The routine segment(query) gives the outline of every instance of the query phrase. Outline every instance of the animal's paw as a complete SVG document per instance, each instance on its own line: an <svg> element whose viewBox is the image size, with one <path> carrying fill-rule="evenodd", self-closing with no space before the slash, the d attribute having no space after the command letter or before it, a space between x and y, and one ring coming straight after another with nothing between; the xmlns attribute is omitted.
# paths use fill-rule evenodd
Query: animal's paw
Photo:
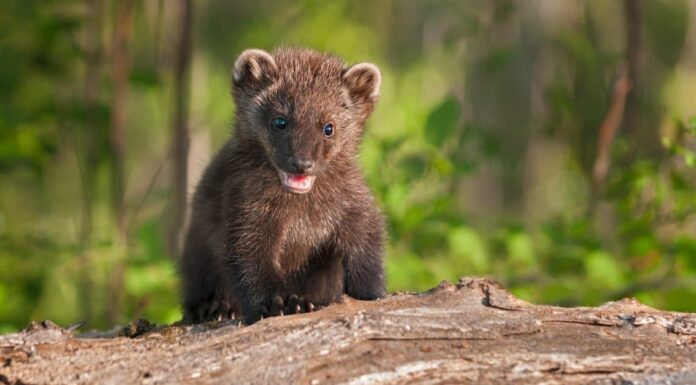
<svg viewBox="0 0 696 385"><path fill-rule="evenodd" d="M280 296L275 296L269 305L262 307L261 312L260 312L263 317L278 316L311 312L317 308L313 303L297 295L290 295L284 298Z"/></svg>
<svg viewBox="0 0 696 385"><path fill-rule="evenodd" d="M223 298L214 298L202 302L191 308L187 309L184 320L188 323L196 323L227 320L234 320L239 313L236 304L231 300Z"/></svg>

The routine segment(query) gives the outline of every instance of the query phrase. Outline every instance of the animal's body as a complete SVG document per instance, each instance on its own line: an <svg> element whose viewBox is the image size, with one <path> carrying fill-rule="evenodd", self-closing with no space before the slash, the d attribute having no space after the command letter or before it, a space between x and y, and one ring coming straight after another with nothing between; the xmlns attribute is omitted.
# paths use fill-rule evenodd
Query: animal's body
<svg viewBox="0 0 696 385"><path fill-rule="evenodd" d="M358 150L365 123L377 100L381 78L376 65L364 63L348 67L338 58L303 49L281 49L270 54L260 50L245 50L236 61L232 81L236 110L236 125L233 135L208 166L194 196L189 227L186 235L181 264L183 279L185 321L196 322L242 315L248 324L264 316L308 311L334 302L344 293L356 298L370 300L382 297L385 291L382 252L384 221L357 163Z"/></svg>

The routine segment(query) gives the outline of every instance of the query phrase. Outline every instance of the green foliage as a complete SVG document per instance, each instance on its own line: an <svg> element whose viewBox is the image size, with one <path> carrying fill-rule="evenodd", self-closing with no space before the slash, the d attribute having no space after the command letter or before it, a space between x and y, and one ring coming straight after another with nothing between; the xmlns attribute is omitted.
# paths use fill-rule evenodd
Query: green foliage
<svg viewBox="0 0 696 385"><path fill-rule="evenodd" d="M11 330L25 323L27 317L33 310L34 303L26 299L37 299L43 291L46 278L51 267L52 261L46 251L51 250L55 251L56 247L48 241L39 239L13 239L6 236L0 236L0 316L0 330Z"/></svg>
<svg viewBox="0 0 696 385"><path fill-rule="evenodd" d="M610 172L602 188L591 189L599 132L613 98L614 82L625 59L622 3L597 0L561 3L497 1L350 1L244 2L207 0L195 2L194 52L191 87L192 170L208 161L207 144L216 149L228 138L234 109L229 96L229 68L242 48L299 45L334 52L352 62L367 60L378 63L383 75L381 99L366 129L360 162L389 223L386 262L389 290L426 290L444 279L454 280L463 275L489 275L507 284L515 294L530 301L571 305L593 305L632 294L649 305L676 310L696 310L696 239L693 234L696 217L696 116L693 66L681 64L695 53L688 45L693 4L682 0L653 0L642 3L645 57L640 75L627 101L625 117L635 114L631 126L621 127L612 148ZM165 246L171 190L171 130L173 41L179 26L173 12L158 13L156 7L138 2L134 23L125 164L128 240L117 239L111 212L109 132L111 96L109 49L115 6L106 1L100 25L102 56L91 56L85 44L92 15L86 1L48 2L8 0L0 3L0 181L0 332L18 329L31 319L50 318L65 325L86 319L92 328L104 328L141 316L161 324L180 318L176 259ZM86 104L88 62L97 58L97 96Z"/></svg>
<svg viewBox="0 0 696 385"><path fill-rule="evenodd" d="M458 101L453 97L448 97L432 110L428 116L425 128L425 139L431 144L437 148L443 147L446 140L452 137L460 117L460 106Z"/></svg>
<svg viewBox="0 0 696 385"><path fill-rule="evenodd" d="M656 0L647 2L646 1L644 15L646 28L648 31L647 38L651 49L662 63L668 66L672 67L676 65L683 49L683 46L686 40L689 23L689 9L688 4L684 1L673 1Z"/></svg>

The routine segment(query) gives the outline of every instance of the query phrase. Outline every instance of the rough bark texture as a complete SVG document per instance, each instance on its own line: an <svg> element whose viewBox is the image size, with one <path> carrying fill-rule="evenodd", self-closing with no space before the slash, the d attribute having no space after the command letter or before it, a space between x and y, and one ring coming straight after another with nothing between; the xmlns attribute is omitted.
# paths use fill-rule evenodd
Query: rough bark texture
<svg viewBox="0 0 696 385"><path fill-rule="evenodd" d="M197 326L152 327L145 321L133 323L123 330L120 337L96 338L73 338L69 330L60 328L49 322L33 324L21 333L0 336L0 383L21 384L47 383L58 384L170 384L174 383L229 384L263 383L334 384L458 383L633 384L696 384L696 315L658 311L629 299L594 308L563 308L528 304L512 296L496 283L488 280L463 278L456 285L445 283L424 294L395 294L381 301L365 302L350 300L311 314L265 319L252 326L242 327L231 321Z"/></svg>

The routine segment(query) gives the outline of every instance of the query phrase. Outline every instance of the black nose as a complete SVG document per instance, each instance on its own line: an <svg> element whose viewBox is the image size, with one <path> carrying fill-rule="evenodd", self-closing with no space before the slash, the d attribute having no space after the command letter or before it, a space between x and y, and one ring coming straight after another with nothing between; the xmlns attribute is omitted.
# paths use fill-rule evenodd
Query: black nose
<svg viewBox="0 0 696 385"><path fill-rule="evenodd" d="M305 173L310 171L314 166L315 162L311 160L302 159L298 159L292 156L289 161L290 166L294 173Z"/></svg>

